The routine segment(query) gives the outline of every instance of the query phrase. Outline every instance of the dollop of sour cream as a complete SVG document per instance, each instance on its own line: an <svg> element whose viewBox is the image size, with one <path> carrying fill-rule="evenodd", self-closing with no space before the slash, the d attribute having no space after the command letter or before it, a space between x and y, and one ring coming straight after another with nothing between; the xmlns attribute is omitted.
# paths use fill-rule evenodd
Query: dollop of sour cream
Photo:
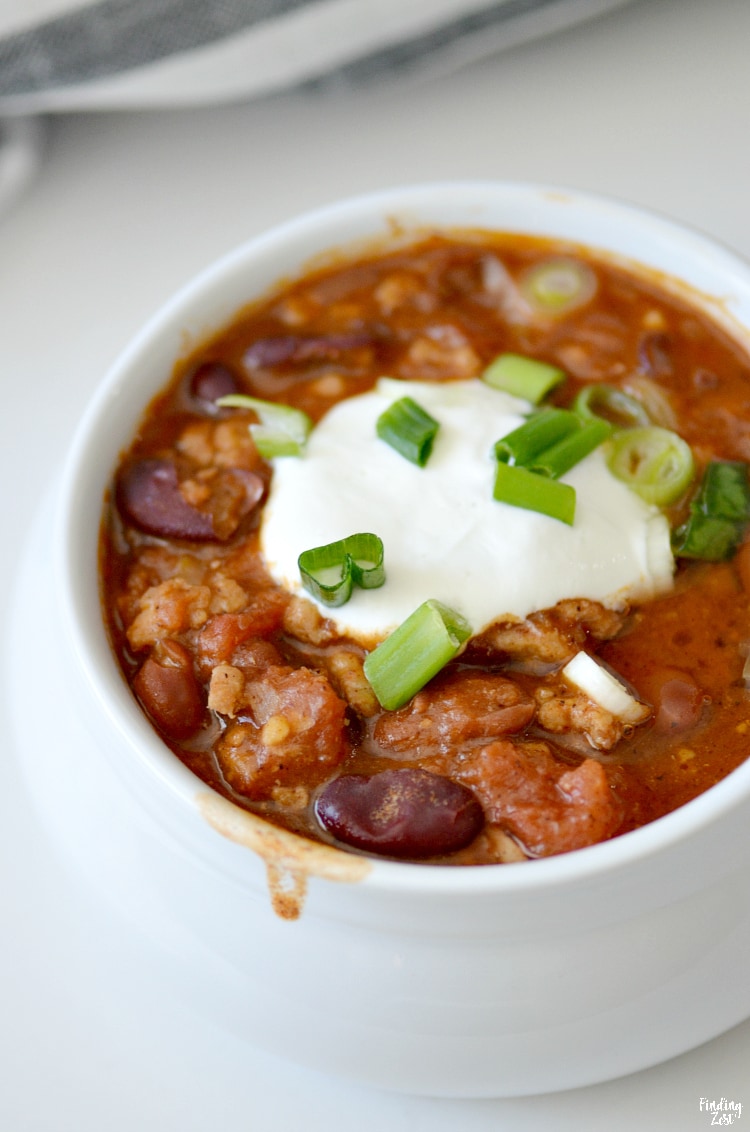
<svg viewBox="0 0 750 1132"><path fill-rule="evenodd" d="M293 593L305 594L296 562L301 552L363 531L377 534L383 542L386 583L373 591L354 588L350 601L337 608L319 607L344 633L369 644L388 635L426 599L436 599L463 615L477 634L503 616L523 617L567 598L590 598L615 609L628 599L644 599L671 588L674 568L667 519L609 472L600 447L561 478L576 489L576 513L573 525L493 500L495 442L521 424L533 406L474 379L443 383L407 382L381 378L373 391L338 402L314 428L302 457L277 458L261 530L261 550L274 579ZM376 435L376 420L392 402L409 395L440 423L432 452L425 468L412 464Z"/></svg>

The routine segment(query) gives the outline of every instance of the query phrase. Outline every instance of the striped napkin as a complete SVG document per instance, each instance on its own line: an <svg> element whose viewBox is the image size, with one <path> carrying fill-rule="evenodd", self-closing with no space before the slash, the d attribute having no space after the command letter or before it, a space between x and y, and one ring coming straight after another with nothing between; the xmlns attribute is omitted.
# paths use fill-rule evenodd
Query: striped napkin
<svg viewBox="0 0 750 1132"><path fill-rule="evenodd" d="M384 76L432 67L453 67L559 30L618 6L627 0L213 0L0 0L0 116L76 110L192 106L251 98L286 89L378 81Z"/></svg>

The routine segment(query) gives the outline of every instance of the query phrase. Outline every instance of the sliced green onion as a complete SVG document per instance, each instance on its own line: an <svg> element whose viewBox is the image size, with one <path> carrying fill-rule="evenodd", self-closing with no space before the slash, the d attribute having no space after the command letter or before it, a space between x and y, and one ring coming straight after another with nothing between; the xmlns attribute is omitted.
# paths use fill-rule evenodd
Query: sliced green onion
<svg viewBox="0 0 750 1132"><path fill-rule="evenodd" d="M676 555L710 561L720 561L731 557L741 542L750 516L750 489L747 466L741 462L723 462L715 461L708 464L690 508L688 521L674 534L673 547Z"/></svg>
<svg viewBox="0 0 750 1132"><path fill-rule="evenodd" d="M368 655L364 663L364 672L381 706L388 710L395 710L402 706L451 660L471 634L471 627L461 615L435 600L428 600L421 605L395 630Z"/></svg>
<svg viewBox="0 0 750 1132"><path fill-rule="evenodd" d="M554 478L558 478L579 462L610 435L613 426L598 417L583 422L576 413L568 410L550 408L531 415L524 424L496 442L494 449L496 458L503 463L514 465Z"/></svg>
<svg viewBox="0 0 750 1132"><path fill-rule="evenodd" d="M519 289L531 306L542 313L553 315L563 315L589 301L597 290L597 280L594 271L586 263L571 257L556 257L533 265L522 275Z"/></svg>
<svg viewBox="0 0 750 1132"><path fill-rule="evenodd" d="M650 378L640 374L635 374L627 377L627 392L635 398L643 407L649 418L648 422L661 427L673 430L677 427L677 417L666 389Z"/></svg>
<svg viewBox="0 0 750 1132"><path fill-rule="evenodd" d="M530 415L523 424L496 442L494 452L497 459L509 464L526 466L533 462L540 454L579 428L581 424L575 414L567 410L552 408L548 408Z"/></svg>
<svg viewBox="0 0 750 1132"><path fill-rule="evenodd" d="M565 379L565 373L559 368L525 356L511 353L506 353L500 355L490 363L481 375L481 380L492 387L535 404L539 403L551 390Z"/></svg>
<svg viewBox="0 0 750 1132"><path fill-rule="evenodd" d="M306 413L292 407L242 394L230 394L216 400L218 407L232 407L250 409L256 413L260 423L250 425L250 431L259 454L266 460L278 456L301 456L312 427L312 421Z"/></svg>
<svg viewBox="0 0 750 1132"><path fill-rule="evenodd" d="M377 435L412 463L424 467L431 453L434 440L439 428L439 423L433 418L416 402L412 398L407 396L396 401L378 417L376 424Z"/></svg>
<svg viewBox="0 0 750 1132"><path fill-rule="evenodd" d="M544 450L530 465L528 469L557 479L577 464L602 443L612 432L612 424L602 419L592 418L551 447Z"/></svg>
<svg viewBox="0 0 750 1132"><path fill-rule="evenodd" d="M583 419L604 419L617 428L627 428L643 426L649 426L652 422L644 405L634 397L617 387L606 384L594 384L581 388L571 407Z"/></svg>
<svg viewBox="0 0 750 1132"><path fill-rule="evenodd" d="M663 506L676 502L689 486L694 476L694 463L691 449L683 439L670 430L653 426L626 430L615 435L611 440L607 463L612 473L631 488L648 503Z"/></svg>
<svg viewBox="0 0 750 1132"><path fill-rule="evenodd" d="M297 560L303 586L316 598L330 607L337 607L349 600L354 583L366 590L383 586L385 579L383 543L379 537L370 533L359 533L331 543L302 552Z"/></svg>
<svg viewBox="0 0 750 1132"><path fill-rule="evenodd" d="M493 495L495 500L517 507L538 512L572 525L575 517L576 495L575 490L572 486L519 466L514 466L498 460Z"/></svg>

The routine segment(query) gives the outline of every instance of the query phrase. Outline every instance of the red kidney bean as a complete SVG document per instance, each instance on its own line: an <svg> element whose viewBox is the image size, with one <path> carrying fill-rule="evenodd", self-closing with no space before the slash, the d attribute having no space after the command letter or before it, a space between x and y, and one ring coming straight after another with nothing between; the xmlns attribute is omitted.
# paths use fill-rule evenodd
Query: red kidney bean
<svg viewBox="0 0 750 1132"><path fill-rule="evenodd" d="M342 775L326 785L316 801L316 814L322 825L340 841L365 851L396 857L420 858L451 853L469 844L485 824L481 804L469 789L449 779L418 768L402 768L383 771L369 778L363 775Z"/></svg>
<svg viewBox="0 0 750 1132"><path fill-rule="evenodd" d="M664 682L660 690L655 721L657 729L664 731L682 730L696 725L706 706L707 700L705 695L689 676L680 674Z"/></svg>
<svg viewBox="0 0 750 1132"><path fill-rule="evenodd" d="M702 367L698 367L693 371L692 378L692 383L695 388L700 391L715 390L719 385L719 378L715 373Z"/></svg>
<svg viewBox="0 0 750 1132"><path fill-rule="evenodd" d="M158 537L200 541L222 540L233 534L241 515L249 513L262 497L264 490L263 480L254 473L240 469L228 470L226 474L233 476L241 483L244 494L241 507L237 508L237 519L225 524L222 519L219 531L216 530L214 516L191 505L180 492L177 471L173 462L167 459L150 458L137 461L125 467L117 481L116 494L117 504L124 518L147 533Z"/></svg>
<svg viewBox="0 0 750 1132"><path fill-rule="evenodd" d="M173 462L165 459L150 458L141 460L127 466L120 475L117 485L117 503L124 517L147 533L165 538L175 538L202 541L215 539L212 516L193 507L180 493L177 471Z"/></svg>
<svg viewBox="0 0 750 1132"><path fill-rule="evenodd" d="M310 360L333 360L347 350L369 345L372 341L371 335L363 333L342 334L314 336L284 335L258 339L246 350L243 361L251 369L270 367L280 364L302 362Z"/></svg>
<svg viewBox="0 0 750 1132"><path fill-rule="evenodd" d="M648 332L641 337L638 344L638 355L641 366L646 374L656 378L669 375L673 372L672 349L672 343L668 335L662 332Z"/></svg>
<svg viewBox="0 0 750 1132"><path fill-rule="evenodd" d="M259 474L240 467L232 467L223 470L220 474L231 479L240 484L244 490L244 497L240 510L242 516L248 514L260 501L264 494L266 487L264 480Z"/></svg>
<svg viewBox="0 0 750 1132"><path fill-rule="evenodd" d="M175 740L184 740L191 736L202 724L205 708L202 690L194 674L190 657L186 650L176 641L163 641L158 644L137 673L133 682L133 689L144 708L155 724L166 736Z"/></svg>
<svg viewBox="0 0 750 1132"><path fill-rule="evenodd" d="M671 665L657 665L639 675L638 690L642 698L653 705L654 711L653 722L656 730L662 732L677 732L693 727L700 721L709 701L704 691L689 672Z"/></svg>
<svg viewBox="0 0 750 1132"><path fill-rule="evenodd" d="M190 390L191 396L200 401L205 403L205 407L215 408L214 402L220 397L241 392L240 384L231 369L225 365L217 362L206 362L198 367L194 372L190 381Z"/></svg>

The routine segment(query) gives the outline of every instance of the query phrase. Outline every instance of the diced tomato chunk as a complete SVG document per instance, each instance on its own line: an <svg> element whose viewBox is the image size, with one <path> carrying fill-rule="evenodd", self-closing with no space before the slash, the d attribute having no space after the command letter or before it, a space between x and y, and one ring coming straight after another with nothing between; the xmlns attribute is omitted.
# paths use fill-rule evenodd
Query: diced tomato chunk
<svg viewBox="0 0 750 1132"><path fill-rule="evenodd" d="M324 780L343 760L348 752L345 734L345 703L336 694L325 676L305 668L293 670L285 667L260 670L246 682L244 690L249 712L228 728L217 746L217 756L225 779L236 792L257 800L270 797L274 788L316 784Z"/></svg>

